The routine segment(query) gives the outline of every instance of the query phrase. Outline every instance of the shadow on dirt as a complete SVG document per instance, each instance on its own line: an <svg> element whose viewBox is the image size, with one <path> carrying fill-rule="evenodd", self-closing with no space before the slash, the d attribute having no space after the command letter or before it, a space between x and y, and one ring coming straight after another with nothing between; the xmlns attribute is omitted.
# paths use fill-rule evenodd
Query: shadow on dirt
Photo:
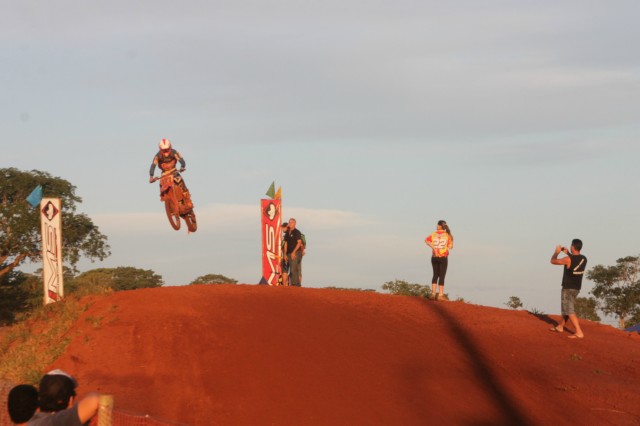
<svg viewBox="0 0 640 426"><path fill-rule="evenodd" d="M492 368L481 350L475 345L471 333L467 332L460 320L447 311L446 307L440 302L424 301L425 307L432 309L441 317L445 325L449 327L456 342L457 341L468 356L470 364L479 380L483 385L503 415L503 419L496 419L495 425L513 425L528 426L532 424L526 417L516 403L503 388L496 377L492 372Z"/></svg>
<svg viewBox="0 0 640 426"><path fill-rule="evenodd" d="M533 316L542 321L552 326L557 326L558 322L554 320L546 314L535 313L528 311L527 312L528 314Z"/></svg>

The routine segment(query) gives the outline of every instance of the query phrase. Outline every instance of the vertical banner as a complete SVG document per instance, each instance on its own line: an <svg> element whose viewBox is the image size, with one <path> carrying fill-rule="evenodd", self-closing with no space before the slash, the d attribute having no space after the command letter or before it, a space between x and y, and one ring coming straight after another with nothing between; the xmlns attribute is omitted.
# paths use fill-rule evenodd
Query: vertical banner
<svg viewBox="0 0 640 426"><path fill-rule="evenodd" d="M282 243L281 199L261 199L262 253L262 278L259 284L279 285L281 273Z"/></svg>
<svg viewBox="0 0 640 426"><path fill-rule="evenodd" d="M63 270L61 234L62 230L61 223L61 203L60 199L54 198L45 198L41 200L40 207L42 242L43 276L44 288L44 303L46 304L58 301L62 299L64 295L63 284Z"/></svg>

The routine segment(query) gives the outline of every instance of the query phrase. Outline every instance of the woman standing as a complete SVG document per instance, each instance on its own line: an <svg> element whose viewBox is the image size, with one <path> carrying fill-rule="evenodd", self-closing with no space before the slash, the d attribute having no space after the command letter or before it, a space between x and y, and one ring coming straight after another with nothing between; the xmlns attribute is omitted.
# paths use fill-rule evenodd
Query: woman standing
<svg viewBox="0 0 640 426"><path fill-rule="evenodd" d="M437 224L437 230L426 238L425 242L432 250L432 255L431 262L433 270L432 287L432 291L430 297L433 300L449 300L444 294L445 275L447 270L449 250L453 249L453 236L445 220L440 220Z"/></svg>

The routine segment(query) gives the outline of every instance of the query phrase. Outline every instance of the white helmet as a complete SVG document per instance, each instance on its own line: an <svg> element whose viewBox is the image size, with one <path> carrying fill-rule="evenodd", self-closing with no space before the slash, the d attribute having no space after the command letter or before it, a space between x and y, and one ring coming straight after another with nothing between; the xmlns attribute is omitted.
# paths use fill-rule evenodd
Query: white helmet
<svg viewBox="0 0 640 426"><path fill-rule="evenodd" d="M171 148L171 144L170 140L166 139L162 139L159 144L159 148L162 150L172 149Z"/></svg>

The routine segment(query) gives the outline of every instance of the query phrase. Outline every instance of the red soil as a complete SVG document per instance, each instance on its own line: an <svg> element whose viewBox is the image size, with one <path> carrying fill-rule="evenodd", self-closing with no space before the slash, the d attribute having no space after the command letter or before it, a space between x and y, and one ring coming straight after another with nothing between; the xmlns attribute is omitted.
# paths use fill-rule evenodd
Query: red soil
<svg viewBox="0 0 640 426"><path fill-rule="evenodd" d="M584 320L585 339L567 339L568 333L548 332L557 317L536 316L525 312L484 307L457 302L433 302L417 298L337 290L238 285L201 285L131 291L91 297L91 306L77 322L69 349L51 366L73 373L80 382L79 394L93 390L115 395L116 409L189 425L416 425L439 424L474 425L540 425L563 424L598 425L640 425L640 336Z"/></svg>

